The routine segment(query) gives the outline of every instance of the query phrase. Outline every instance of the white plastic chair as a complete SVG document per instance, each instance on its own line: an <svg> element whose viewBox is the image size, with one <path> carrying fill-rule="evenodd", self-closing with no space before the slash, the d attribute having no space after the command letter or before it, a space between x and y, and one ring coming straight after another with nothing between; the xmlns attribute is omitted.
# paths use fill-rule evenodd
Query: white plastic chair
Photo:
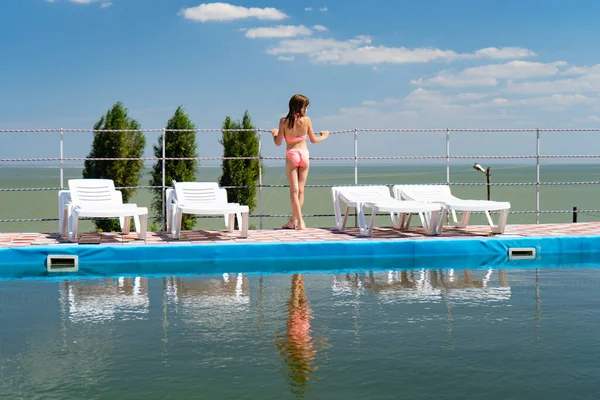
<svg viewBox="0 0 600 400"><path fill-rule="evenodd" d="M68 234L70 241L76 241L78 236L78 230L79 218L83 217L98 218L119 218L123 233L128 234L130 230L130 220L133 216L139 239L145 239L147 230L148 209L132 203L124 204L121 192L115 189L113 180L107 179L74 179L68 181L70 199L65 200L63 195L61 214L61 234Z"/></svg>
<svg viewBox="0 0 600 400"><path fill-rule="evenodd" d="M179 238L181 233L182 218L183 214L208 215L224 215L226 226L229 232L233 232L236 216L241 232L241 237L246 238L248 235L248 227L249 207L246 205L241 205L237 203L228 203L226 190L219 187L217 183L213 182L174 182L174 190L168 193L167 210L167 231L172 232L174 238Z"/></svg>
<svg viewBox="0 0 600 400"><path fill-rule="evenodd" d="M508 212L511 206L510 202L501 202L495 201L463 199L452 196L449 185L395 185L393 189L394 196L399 199L423 201L441 205L443 207L452 214L454 225L458 228L465 228L468 224L471 212L484 212L487 218L492 233L500 234L504 232L507 221ZM490 214L491 211L500 211L498 224L494 224ZM457 220L456 211L463 212L461 220Z"/></svg>
<svg viewBox="0 0 600 400"><path fill-rule="evenodd" d="M389 188L385 186L351 186L347 187L331 187L337 228L341 231L345 230L350 208L356 208L360 233L364 236L371 236L375 218L376 212L390 212L394 229L405 230L409 227L411 215L415 213L421 213L423 226L426 234L431 235L436 235L440 233L442 223L445 213L439 205L417 201L403 201L393 198L390 194ZM365 208L372 208L371 218L368 227L365 218ZM342 219L340 202L344 202L346 206L344 217Z"/></svg>

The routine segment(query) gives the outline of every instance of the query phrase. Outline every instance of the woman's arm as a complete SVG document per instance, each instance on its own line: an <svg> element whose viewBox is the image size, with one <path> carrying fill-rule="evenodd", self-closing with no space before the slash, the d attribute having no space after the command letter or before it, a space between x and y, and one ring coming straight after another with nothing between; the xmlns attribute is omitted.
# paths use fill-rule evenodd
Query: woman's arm
<svg viewBox="0 0 600 400"><path fill-rule="evenodd" d="M328 137L329 133L329 131L323 131L319 132L320 136L317 137L314 132L312 127L312 123L310 119L311 118L306 117L308 121L308 130L307 132L311 143L318 143L324 140Z"/></svg>
<svg viewBox="0 0 600 400"><path fill-rule="evenodd" d="M280 146L281 145L283 141L284 131L285 126L284 125L284 119L280 119L279 127L280 128L271 130L271 132L273 136L274 142L276 146Z"/></svg>

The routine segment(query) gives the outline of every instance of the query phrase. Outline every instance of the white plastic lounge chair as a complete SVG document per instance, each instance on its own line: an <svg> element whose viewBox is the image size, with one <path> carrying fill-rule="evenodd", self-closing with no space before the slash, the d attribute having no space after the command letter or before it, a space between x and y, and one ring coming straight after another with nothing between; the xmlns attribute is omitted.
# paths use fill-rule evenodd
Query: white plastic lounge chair
<svg viewBox="0 0 600 400"><path fill-rule="evenodd" d="M182 218L182 214L208 215L224 215L227 228L229 232L233 231L236 216L241 233L241 237L246 238L248 234L248 225L249 207L246 205L241 205L237 203L228 203L226 189L220 188L217 183L211 182L174 182L174 190L168 192L167 211L168 231L172 232L174 238L179 238L181 233Z"/></svg>
<svg viewBox="0 0 600 400"><path fill-rule="evenodd" d="M389 188L385 186L352 186L348 187L331 187L337 228L344 232L350 208L354 207L357 211L358 223L361 235L371 236L376 212L390 212L394 229L406 230L410 223L410 218L413 213L421 213L423 226L427 235L437 235L441 230L441 224L445 215L440 205L416 201L403 201L393 198L390 194ZM372 208L370 223L367 227L364 208ZM344 202L346 206L345 214L342 219L340 202Z"/></svg>
<svg viewBox="0 0 600 400"><path fill-rule="evenodd" d="M510 202L504 202L481 200L460 199L452 195L449 185L395 185L393 189L394 196L399 199L424 201L442 205L446 210L451 212L455 226L458 228L465 228L468 224L471 212L483 211L487 218L492 233L500 234L504 232L507 220L508 212L511 206ZM490 213L492 211L500 211L500 213L497 225L493 223ZM456 215L456 211L463 212L462 218L459 222Z"/></svg>
<svg viewBox="0 0 600 400"><path fill-rule="evenodd" d="M65 201L61 210L62 214L61 234L68 232L70 241L77 241L79 217L119 218L123 233L128 234L130 230L130 218L134 217L136 229L139 239L145 239L147 230L148 209L132 203L124 204L121 192L115 189L113 180L107 179L76 179L68 181L70 200ZM64 226L68 220L68 227Z"/></svg>

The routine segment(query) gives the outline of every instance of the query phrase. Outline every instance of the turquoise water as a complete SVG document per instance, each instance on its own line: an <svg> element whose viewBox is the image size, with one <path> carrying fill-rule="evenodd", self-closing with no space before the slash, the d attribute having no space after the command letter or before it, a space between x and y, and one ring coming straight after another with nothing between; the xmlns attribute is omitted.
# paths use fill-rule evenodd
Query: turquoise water
<svg viewBox="0 0 600 400"><path fill-rule="evenodd" d="M364 162L359 165L358 184L419 184L447 182L445 164L427 165L399 163L390 165L377 165ZM57 191L37 191L33 192L0 192L0 219L29 218L58 218ZM599 209L600 185L565 185L553 186L543 185L540 190L542 210L570 210L575 206L581 209ZM21 188L44 187L56 188L60 185L59 170L55 168L16 168L2 167L0 171L0 188ZM541 182L582 182L599 181L600 165L594 164L574 165L542 165ZM344 166L314 162L309 174L308 185L345 185L354 183L354 169L352 165ZM512 211L535 211L536 186L492 186L492 199L512 202ZM492 165L492 183L517 183L536 182L535 163L527 165ZM263 188L261 201L263 214L290 215L289 194L287 187ZM330 187L307 188L304 214L333 214ZM20 231L25 232L58 232L58 222L0 223L0 232ZM472 169L472 164L451 164L451 183L485 183L485 176ZM453 185L452 190L458 197L484 199L487 195L485 186L469 186ZM265 167L264 185L286 185L286 180L283 168L278 165ZM197 179L201 181L217 181L221 173L220 167L203 167L198 170ZM541 214L540 223L572 222L572 213L557 214ZM335 219L331 217L307 218L307 227L335 227ZM221 219L200 219L195 229L223 229L224 225ZM149 206L151 202L151 193L145 189L139 189L131 201L143 206ZM536 223L535 214L510 214L508 223ZM279 227L287 221L287 217L263 218L263 228ZM81 168L67 168L64 181L81 177ZM579 215L579 222L600 220L600 214L587 213ZM380 226L391 226L390 217L378 217L376 223ZM472 223L487 223L482 215L473 215ZM81 228L83 232L93 230L93 223L83 222ZM261 220L252 217L250 223L258 228ZM149 179L147 170L141 184L147 186ZM260 211L258 206L252 213L257 215ZM152 220L159 226L160 220ZM416 217L414 224L420 223Z"/></svg>
<svg viewBox="0 0 600 400"><path fill-rule="evenodd" d="M600 397L598 327L600 323L600 269L592 268L496 269L367 270L348 273L282 274L238 274L160 277L130 277L81 280L0 282L0 399L189 399L204 398L237 399L333 398L408 399L594 399Z"/></svg>

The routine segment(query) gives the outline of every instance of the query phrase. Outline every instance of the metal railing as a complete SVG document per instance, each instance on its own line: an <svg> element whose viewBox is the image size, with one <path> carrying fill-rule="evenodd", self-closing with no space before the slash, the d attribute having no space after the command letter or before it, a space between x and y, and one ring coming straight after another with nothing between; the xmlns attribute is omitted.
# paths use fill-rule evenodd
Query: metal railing
<svg viewBox="0 0 600 400"><path fill-rule="evenodd" d="M489 185L485 183L451 182L451 160L457 159L535 160L536 182L516 182L488 183L492 186L536 186L535 210L518 210L509 212L513 214L535 214L537 225L540 221L540 214L549 213L571 213L575 210L540 210L540 187L546 185L599 185L600 181L541 182L540 175L541 168L540 161L546 159L600 159L600 155L544 155L540 153L541 133L556 132L600 132L600 128L586 129L455 129L448 128L437 129L357 129L334 131L329 133L339 135L347 134L353 136L353 155L345 157L309 157L313 161L352 161L354 170L354 185L359 185L359 161L428 160L445 160L446 181L437 184L477 186ZM146 161L162 161L162 186L138 186L118 187L118 189L161 189L163 204L161 217L163 229L165 225L165 192L169 187L165 181L165 161L174 160L218 161L234 159L282 160L286 157L263 157L263 133L271 130L259 129L234 129L230 130L218 129L175 130L159 129L120 130L60 129L10 129L0 130L0 134L17 133L59 134L59 157L0 158L0 164L59 162L57 167L60 171L59 187L35 188L0 188L0 192L43 191L56 191L64 189L64 170L66 161L125 161L129 160ZM162 134L162 157L116 158L64 157L65 133L112 133L117 134L127 132L156 133ZM258 155L251 157L166 157L166 134L187 132L204 133L221 133L225 131L256 134L259 141ZM359 134L376 132L397 133L445 133L445 155L359 156ZM451 133L466 133L467 132L490 133L528 133L535 134L535 154L529 155L452 155L450 151L451 147ZM289 215L263 214L263 188L286 188L289 185L271 185L263 183L262 161L259 165L259 183L254 186L229 186L224 188L241 188L254 187L258 189L258 215L250 215L254 218L259 217L259 228L263 229L263 218L280 217L289 217ZM57 221L59 218L32 218L30 219L0 219L0 223L19 222L38 222ZM593 209L589 210L576 210L577 213L600 213L600 210ZM309 214L305 217L330 217L334 214ZM330 187L335 185L305 185L309 188Z"/></svg>

